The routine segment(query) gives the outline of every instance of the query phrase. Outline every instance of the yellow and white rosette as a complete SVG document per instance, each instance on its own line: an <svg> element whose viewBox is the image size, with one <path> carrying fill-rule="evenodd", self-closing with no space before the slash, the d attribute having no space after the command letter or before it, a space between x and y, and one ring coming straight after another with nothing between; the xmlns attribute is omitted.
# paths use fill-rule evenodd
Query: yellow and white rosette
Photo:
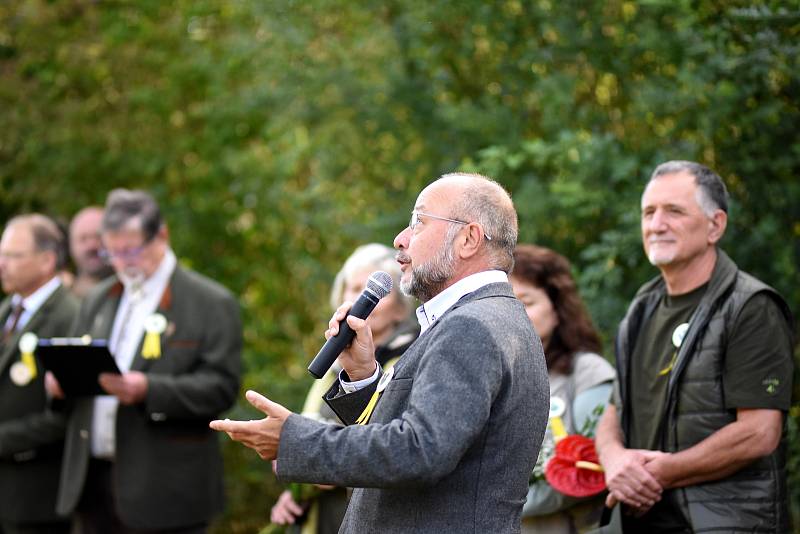
<svg viewBox="0 0 800 534"><path fill-rule="evenodd" d="M387 370L382 376L377 386L376 390L371 397L367 405L361 414L356 420L355 423L359 425L365 425L368 423L374 409L382 393L386 388L393 377L394 371L393 367Z"/></svg>
<svg viewBox="0 0 800 534"><path fill-rule="evenodd" d="M673 346L674 344L675 349L668 365L663 369L658 372L659 376L665 376L671 372L677 359L678 352L689 329L689 322L683 323L676 327L672 334L671 339Z"/></svg>
<svg viewBox="0 0 800 534"><path fill-rule="evenodd" d="M18 386L24 386L31 382L37 375L37 368L34 356L34 352L38 344L38 337L33 333L29 332L21 335L18 346L21 354L20 361L14 363L10 369L10 376L13 383Z"/></svg>
<svg viewBox="0 0 800 534"><path fill-rule="evenodd" d="M146 359L156 359L161 357L161 334L165 332L168 323L166 319L162 314L154 313L147 317L144 322L145 334L142 350L142 357Z"/></svg>
<svg viewBox="0 0 800 534"><path fill-rule="evenodd" d="M568 435L567 434L562 418L566 410L566 403L562 398L555 396L550 396L549 422L554 440L556 443Z"/></svg>

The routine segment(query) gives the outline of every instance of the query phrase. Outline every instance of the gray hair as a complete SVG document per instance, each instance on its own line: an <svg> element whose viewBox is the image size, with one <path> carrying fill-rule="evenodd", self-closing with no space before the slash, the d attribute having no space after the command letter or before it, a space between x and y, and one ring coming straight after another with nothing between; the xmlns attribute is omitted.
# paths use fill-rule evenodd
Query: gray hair
<svg viewBox="0 0 800 534"><path fill-rule="evenodd" d="M697 201L702 210L708 217L712 217L714 212L718 209L728 213L729 194L726 187L720 176L708 167L695 162L679 160L673 160L658 165L650 177L650 182L664 175L686 172L693 176L698 187Z"/></svg>
<svg viewBox="0 0 800 534"><path fill-rule="evenodd" d="M18 224L22 224L27 226L30 230L32 234L34 245L34 249L39 252L50 251L54 253L55 257L55 270L58 271L64 268L67 264L68 252L66 234L53 219L44 215L37 213L32 213L15 216L6 223L6 228Z"/></svg>
<svg viewBox="0 0 800 534"><path fill-rule="evenodd" d="M469 182L464 189L461 198L454 202L450 217L469 222L478 222L491 240L484 241L490 253L491 267L510 273L514 263L514 251L518 238L518 225L517 214L509 194L499 183L481 174L457 172L443 175L440 179L465 177L476 179Z"/></svg>
<svg viewBox="0 0 800 534"><path fill-rule="evenodd" d="M332 309L336 309L342 302L346 280L357 273L368 269L384 271L391 275L393 283L392 295L396 303L402 306L405 312L410 313L413 308L413 299L401 294L399 290L402 272L398 263L395 258L396 251L388 246L377 243L371 243L358 247L346 260L334 279L330 296L330 302Z"/></svg>
<svg viewBox="0 0 800 534"><path fill-rule="evenodd" d="M120 230L134 219L138 219L146 241L152 239L158 232L164 223L157 202L149 193L141 190L130 190L119 188L111 191L107 197L102 224L102 232Z"/></svg>

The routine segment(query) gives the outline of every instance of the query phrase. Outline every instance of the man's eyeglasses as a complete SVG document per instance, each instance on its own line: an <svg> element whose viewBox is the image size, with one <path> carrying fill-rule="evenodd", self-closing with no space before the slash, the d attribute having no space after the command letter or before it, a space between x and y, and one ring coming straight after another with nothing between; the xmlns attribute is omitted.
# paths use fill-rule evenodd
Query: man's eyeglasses
<svg viewBox="0 0 800 534"><path fill-rule="evenodd" d="M20 260L24 258L38 253L43 251L36 250L31 251L23 252L18 252L14 251L10 252L8 251L0 252L0 259L8 261L13 261Z"/></svg>
<svg viewBox="0 0 800 534"><path fill-rule="evenodd" d="M409 228L413 231L417 225L421 222L420 216L423 216L452 223L464 225L470 224L469 222L463 221L453 219L431 214L414 210L416 211L412 211L411 218L409 224ZM489 241L493 240L489 235L484 232L484 237Z"/></svg>
<svg viewBox="0 0 800 534"><path fill-rule="evenodd" d="M152 236L144 241L142 244L136 247L116 251L112 251L105 249L98 250L98 256L105 261L115 260L114 259L125 261L129 261L137 259L154 238L156 236Z"/></svg>

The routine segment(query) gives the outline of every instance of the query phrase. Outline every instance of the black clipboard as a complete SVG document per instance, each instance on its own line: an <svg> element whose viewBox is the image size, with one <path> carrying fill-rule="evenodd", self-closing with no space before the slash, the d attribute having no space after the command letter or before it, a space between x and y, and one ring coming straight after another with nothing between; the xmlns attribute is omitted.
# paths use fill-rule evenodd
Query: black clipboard
<svg viewBox="0 0 800 534"><path fill-rule="evenodd" d="M103 373L121 373L108 349L107 340L93 340L86 336L81 338L51 338L39 339L36 351L36 355L46 369L52 372L67 397L102 395L108 394L98 384L98 374Z"/></svg>

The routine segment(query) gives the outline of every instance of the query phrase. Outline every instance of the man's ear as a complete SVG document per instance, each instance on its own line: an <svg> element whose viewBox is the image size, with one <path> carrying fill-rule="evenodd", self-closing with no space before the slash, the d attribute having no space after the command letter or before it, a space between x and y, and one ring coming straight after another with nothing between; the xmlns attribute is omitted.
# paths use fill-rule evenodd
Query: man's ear
<svg viewBox="0 0 800 534"><path fill-rule="evenodd" d="M55 276L58 272L57 265L57 255L55 251L49 250L45 250L41 252L43 257L41 267L43 273L47 273L51 276Z"/></svg>
<svg viewBox="0 0 800 534"><path fill-rule="evenodd" d="M459 253L459 257L463 259L469 258L477 254L481 243L485 238L479 224L471 223L465 226L466 232L462 232L458 241L460 246Z"/></svg>
<svg viewBox="0 0 800 534"><path fill-rule="evenodd" d="M710 244L715 244L723 237L727 224L727 213L721 209L717 209L709 220L709 234L708 239Z"/></svg>

